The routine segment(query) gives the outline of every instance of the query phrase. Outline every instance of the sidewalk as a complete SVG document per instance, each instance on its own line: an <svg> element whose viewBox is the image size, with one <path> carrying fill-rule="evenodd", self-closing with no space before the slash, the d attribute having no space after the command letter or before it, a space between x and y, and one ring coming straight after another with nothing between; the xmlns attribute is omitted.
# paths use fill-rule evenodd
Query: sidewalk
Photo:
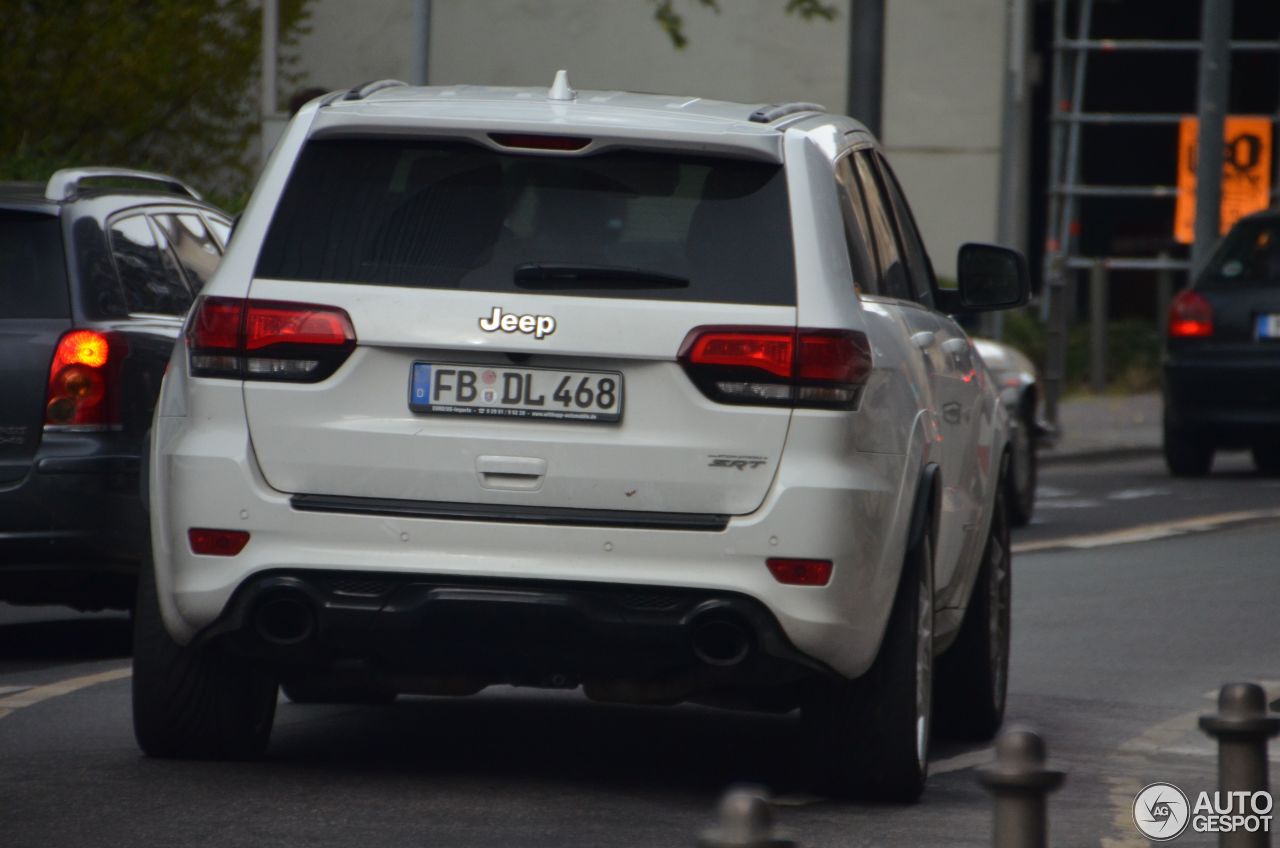
<svg viewBox="0 0 1280 848"><path fill-rule="evenodd" d="M1040 461L1047 464L1117 455L1131 455L1159 452L1162 441L1161 425L1162 403L1158 392L1129 395L1078 395L1062 400L1059 405L1059 436L1055 444L1040 450Z"/></svg>

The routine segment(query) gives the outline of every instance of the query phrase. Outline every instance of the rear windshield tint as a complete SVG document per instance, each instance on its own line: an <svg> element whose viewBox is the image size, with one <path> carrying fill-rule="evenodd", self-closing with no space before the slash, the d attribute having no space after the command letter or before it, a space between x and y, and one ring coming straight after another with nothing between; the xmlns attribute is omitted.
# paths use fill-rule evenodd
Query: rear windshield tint
<svg viewBox="0 0 1280 848"><path fill-rule="evenodd" d="M580 157L505 154L473 144L357 139L311 141L296 164L265 240L255 274L265 278L486 291L783 305L795 304L793 253L784 173L778 164L633 151L615 151Z"/></svg>
<svg viewBox="0 0 1280 848"><path fill-rule="evenodd" d="M0 318L66 318L69 314L66 273L59 219L55 216L0 211Z"/></svg>
<svg viewBox="0 0 1280 848"><path fill-rule="evenodd" d="M1233 228L1215 254L1200 282L1200 286L1219 287L1251 282L1280 284L1280 218L1263 218L1243 221Z"/></svg>

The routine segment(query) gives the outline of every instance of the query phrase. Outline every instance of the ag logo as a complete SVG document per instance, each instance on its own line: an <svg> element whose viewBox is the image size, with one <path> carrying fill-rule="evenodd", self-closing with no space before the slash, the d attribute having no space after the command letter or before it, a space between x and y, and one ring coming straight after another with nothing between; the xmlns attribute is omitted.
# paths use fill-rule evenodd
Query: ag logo
<svg viewBox="0 0 1280 848"><path fill-rule="evenodd" d="M1153 783L1142 789L1136 797L1133 806L1133 816L1135 824L1140 832L1153 842L1163 842L1177 838L1185 831L1190 821L1190 806L1186 795L1177 787L1168 783Z"/></svg>

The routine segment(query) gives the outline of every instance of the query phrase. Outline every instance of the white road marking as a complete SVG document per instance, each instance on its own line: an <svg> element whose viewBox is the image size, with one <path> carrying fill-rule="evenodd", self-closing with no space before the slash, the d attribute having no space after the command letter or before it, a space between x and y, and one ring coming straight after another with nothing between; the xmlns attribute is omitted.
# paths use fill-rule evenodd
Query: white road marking
<svg viewBox="0 0 1280 848"><path fill-rule="evenodd" d="M1036 492L1037 498L1055 498L1068 497L1077 493L1073 490L1063 489L1047 485L1037 485Z"/></svg>
<svg viewBox="0 0 1280 848"><path fill-rule="evenodd" d="M1171 490L1158 488L1136 488L1134 489L1125 489L1110 493L1106 497L1110 500L1131 500L1159 496L1163 496L1171 494Z"/></svg>
<svg viewBox="0 0 1280 848"><path fill-rule="evenodd" d="M1061 548L1086 549L1150 541L1188 533L1203 532L1218 529L1232 524L1280 518L1280 509L1266 509L1229 512L1149 524L1096 534L1084 534L1039 541L1017 543L1012 546L1013 553L1027 553Z"/></svg>
<svg viewBox="0 0 1280 848"><path fill-rule="evenodd" d="M0 696L6 695L27 690L34 687L27 685L19 685L17 686L0 686Z"/></svg>
<svg viewBox="0 0 1280 848"><path fill-rule="evenodd" d="M1038 502L1036 507L1046 509L1082 509L1097 508L1103 506L1103 501L1096 499L1059 499L1054 500Z"/></svg>
<svg viewBox="0 0 1280 848"><path fill-rule="evenodd" d="M929 774L934 775L941 774L963 770L989 764L994 761L994 748L990 747L979 750L962 754L938 761L929 763Z"/></svg>
<svg viewBox="0 0 1280 848"><path fill-rule="evenodd" d="M16 694L11 694L0 699L0 719L21 708L27 707L46 700L68 694L84 688L129 677L133 671L130 666L72 678L50 684L28 688Z"/></svg>

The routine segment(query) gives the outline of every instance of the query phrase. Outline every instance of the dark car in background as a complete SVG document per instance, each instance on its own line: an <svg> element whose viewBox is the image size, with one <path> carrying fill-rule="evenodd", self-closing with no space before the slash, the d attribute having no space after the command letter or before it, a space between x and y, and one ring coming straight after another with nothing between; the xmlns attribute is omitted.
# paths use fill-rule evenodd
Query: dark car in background
<svg viewBox="0 0 1280 848"><path fill-rule="evenodd" d="M1164 455L1170 471L1177 476L1198 476L1209 472L1216 449L1250 449L1259 472L1270 475L1280 474L1280 210L1275 209L1242 218L1234 225L1195 282L1172 300L1169 314L1167 355L1164 366Z"/></svg>
<svg viewBox="0 0 1280 848"><path fill-rule="evenodd" d="M139 495L139 456L151 421L163 371L190 304L220 260L230 229L230 217L169 176L111 168L58 170L46 184L0 183L0 601L15 603L59 603L83 609L126 608L132 605L137 567L148 525Z"/></svg>

